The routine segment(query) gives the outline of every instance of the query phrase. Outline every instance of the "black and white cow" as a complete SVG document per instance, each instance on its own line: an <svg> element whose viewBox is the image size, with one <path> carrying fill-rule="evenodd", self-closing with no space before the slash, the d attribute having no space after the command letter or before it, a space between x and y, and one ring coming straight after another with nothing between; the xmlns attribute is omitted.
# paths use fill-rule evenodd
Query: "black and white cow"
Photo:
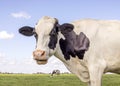
<svg viewBox="0 0 120 86"><path fill-rule="evenodd" d="M57 70L53 70L51 74L51 76L55 75L53 74L60 75L60 70L56 69Z"/></svg>
<svg viewBox="0 0 120 86"><path fill-rule="evenodd" d="M26 36L30 36L34 35L37 40L36 48L34 52L33 53L34 58L37 62L39 64L46 64L48 60L51 55L55 55L57 58L61 60L68 69L70 71L80 78L83 82L87 82L89 86L101 86L102 77L103 73L110 72L116 73L120 73L120 25L120 21L114 20L100 20L90 19L86 19L75 21L68 25L59 25L58 20L54 18L46 16L42 17L34 28L27 26L25 26L19 29L20 33ZM67 30L69 30L65 33L63 33Z"/></svg>

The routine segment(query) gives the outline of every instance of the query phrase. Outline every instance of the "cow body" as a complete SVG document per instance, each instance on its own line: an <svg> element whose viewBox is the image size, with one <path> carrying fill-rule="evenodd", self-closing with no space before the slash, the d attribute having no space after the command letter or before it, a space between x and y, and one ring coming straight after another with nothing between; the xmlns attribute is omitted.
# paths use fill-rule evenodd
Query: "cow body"
<svg viewBox="0 0 120 86"><path fill-rule="evenodd" d="M38 39L37 41L37 45L36 49L33 53L34 58L37 62L39 64L43 64L47 63L48 58L52 55L54 55L63 62L68 69L70 71L79 77L83 82L87 82L88 84L88 86L101 86L101 81L103 73L110 72L116 73L120 73L120 50L120 21L114 20L102 20L86 19L75 21L70 24L73 24L74 26L74 32L78 35L82 32L87 36L90 41L90 45L88 50L85 53L83 59L79 59L77 56L73 58L74 57L70 57L69 61L65 59L61 49L60 46L59 41L61 38L65 39L65 37L59 32L56 34L51 35L54 37L57 36L57 42L55 42L54 46L53 44L51 49L48 45L48 44L50 40L50 35L49 35L55 24L57 20L55 18L47 17L43 17L38 23L35 27L35 32L37 35ZM20 30L20 32L21 33L22 33L26 30L21 30L25 28L23 26ZM54 30L54 32L58 31L59 30Z"/></svg>

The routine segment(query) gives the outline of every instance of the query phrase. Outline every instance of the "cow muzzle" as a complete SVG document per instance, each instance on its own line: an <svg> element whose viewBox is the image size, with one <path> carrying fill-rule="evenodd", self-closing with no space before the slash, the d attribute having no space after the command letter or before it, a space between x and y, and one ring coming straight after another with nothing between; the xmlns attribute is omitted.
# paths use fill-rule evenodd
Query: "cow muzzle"
<svg viewBox="0 0 120 86"><path fill-rule="evenodd" d="M37 64L41 65L42 64L46 64L48 59L46 57L46 52L42 50L35 50L33 53L33 57L35 61L36 59Z"/></svg>

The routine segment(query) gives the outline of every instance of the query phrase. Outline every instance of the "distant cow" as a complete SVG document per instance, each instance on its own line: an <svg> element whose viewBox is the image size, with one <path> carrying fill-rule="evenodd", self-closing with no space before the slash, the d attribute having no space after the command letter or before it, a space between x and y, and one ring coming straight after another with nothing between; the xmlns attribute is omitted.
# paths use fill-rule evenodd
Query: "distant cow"
<svg viewBox="0 0 120 86"><path fill-rule="evenodd" d="M60 75L60 70L53 70L51 74L51 76L55 75L53 74Z"/></svg>
<svg viewBox="0 0 120 86"><path fill-rule="evenodd" d="M86 47L82 53L81 52L78 54L85 54L80 59L76 53L74 58L71 54L67 52L70 57L71 58L66 57L65 59L65 55L64 50L68 49L69 52L69 46L67 49L66 47L70 45L65 45L63 49L59 46L63 44L61 44L60 41L60 39L67 40L69 40L69 38L66 39L66 38L62 32L61 33L60 28L61 26L56 18L49 17L45 16L40 19L35 27L35 28L27 26L25 26L19 29L19 32L24 35L26 36L30 36L34 35L37 40L36 48L34 52L33 53L34 58L38 64L46 64L50 56L54 55L59 59L62 61L69 71L70 71L80 78L83 82L87 82L88 84L88 86L101 86L102 78L103 73L110 72L116 73L120 73L120 21L114 20L100 20L90 19L86 19L75 21L71 23L70 24L74 26L73 32L71 32L75 34L72 36L78 36L79 36L81 32L82 34L75 42L78 43L78 42L81 43L82 42L82 44L77 44L77 46L73 44L70 44L74 51L72 51L72 53L75 52L75 48L76 46L78 50L84 47ZM74 42L74 40L76 39L73 37L73 40L67 42ZM88 40L84 41L81 40L83 39L82 38L86 38ZM84 46L80 46L80 45L82 45Z"/></svg>

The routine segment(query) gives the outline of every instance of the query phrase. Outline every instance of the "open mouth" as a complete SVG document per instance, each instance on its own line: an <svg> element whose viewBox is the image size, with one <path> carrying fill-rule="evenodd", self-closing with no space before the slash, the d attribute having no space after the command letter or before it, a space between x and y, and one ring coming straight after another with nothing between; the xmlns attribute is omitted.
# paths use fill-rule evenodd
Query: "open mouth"
<svg viewBox="0 0 120 86"><path fill-rule="evenodd" d="M37 64L42 65L46 64L47 62L47 60L36 60Z"/></svg>

